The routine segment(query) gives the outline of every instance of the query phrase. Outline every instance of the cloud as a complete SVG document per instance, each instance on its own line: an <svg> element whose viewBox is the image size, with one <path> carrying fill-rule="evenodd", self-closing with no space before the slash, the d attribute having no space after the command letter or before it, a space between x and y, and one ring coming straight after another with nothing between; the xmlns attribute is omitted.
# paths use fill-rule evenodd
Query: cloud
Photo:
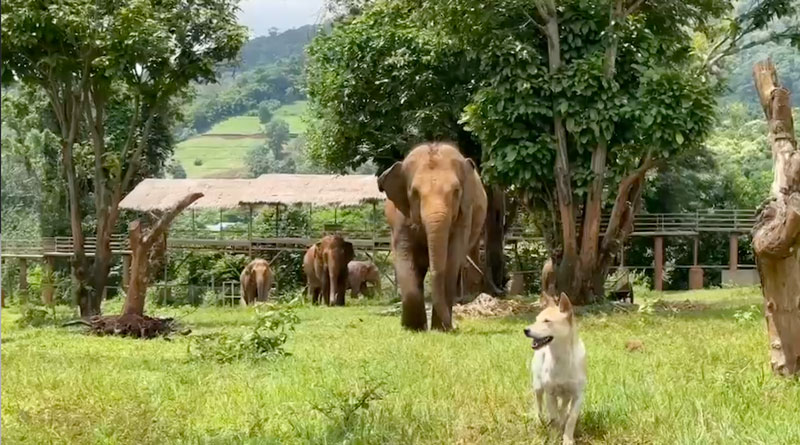
<svg viewBox="0 0 800 445"><path fill-rule="evenodd" d="M270 28L274 27L281 31L305 25L319 22L324 10L324 0L243 0L240 5L239 21L250 28L253 36L267 35Z"/></svg>

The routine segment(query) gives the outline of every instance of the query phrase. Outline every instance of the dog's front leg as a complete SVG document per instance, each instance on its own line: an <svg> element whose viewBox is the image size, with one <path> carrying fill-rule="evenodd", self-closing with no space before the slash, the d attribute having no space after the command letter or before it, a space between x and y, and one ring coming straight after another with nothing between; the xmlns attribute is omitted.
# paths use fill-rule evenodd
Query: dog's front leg
<svg viewBox="0 0 800 445"><path fill-rule="evenodd" d="M544 409L543 405L544 391L541 387L534 390L535 398L536 411L539 419L543 424L545 421Z"/></svg>
<svg viewBox="0 0 800 445"><path fill-rule="evenodd" d="M552 426L558 426L561 420L559 413L559 400L557 396L547 391L546 396L546 406L548 413L548 423Z"/></svg>
<svg viewBox="0 0 800 445"><path fill-rule="evenodd" d="M574 445L574 431L579 414L584 394L580 393L570 400L567 417L564 429L563 438L563 445Z"/></svg>

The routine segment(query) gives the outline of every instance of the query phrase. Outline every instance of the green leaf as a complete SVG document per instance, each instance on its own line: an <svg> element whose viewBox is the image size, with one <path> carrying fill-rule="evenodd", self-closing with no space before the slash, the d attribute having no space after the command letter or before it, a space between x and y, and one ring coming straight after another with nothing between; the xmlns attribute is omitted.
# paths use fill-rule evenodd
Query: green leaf
<svg viewBox="0 0 800 445"><path fill-rule="evenodd" d="M676 133L675 135L675 139L678 144L683 144L684 140L684 138L682 134L680 133Z"/></svg>

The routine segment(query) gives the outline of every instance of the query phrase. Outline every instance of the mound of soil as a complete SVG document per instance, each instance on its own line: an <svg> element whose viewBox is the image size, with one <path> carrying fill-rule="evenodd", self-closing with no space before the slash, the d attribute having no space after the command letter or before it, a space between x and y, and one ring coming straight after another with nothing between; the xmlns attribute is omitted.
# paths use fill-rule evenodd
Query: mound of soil
<svg viewBox="0 0 800 445"><path fill-rule="evenodd" d="M455 315L463 317L470 317L474 318L507 316L522 313L533 312L538 311L539 308L537 304L524 303L519 301L497 299L488 294L483 293L469 303L461 305L454 306L453 311Z"/></svg>
<svg viewBox="0 0 800 445"><path fill-rule="evenodd" d="M149 339L161 336L166 336L179 330L179 326L175 320L171 318L155 318L146 316L130 315L120 315L118 316L97 316L93 317L86 323L91 333L102 336L109 335Z"/></svg>

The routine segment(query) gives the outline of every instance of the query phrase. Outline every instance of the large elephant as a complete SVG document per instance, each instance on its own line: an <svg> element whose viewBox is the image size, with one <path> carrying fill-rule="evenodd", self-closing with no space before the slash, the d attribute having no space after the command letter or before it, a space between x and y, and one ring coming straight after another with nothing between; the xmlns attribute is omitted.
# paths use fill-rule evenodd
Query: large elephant
<svg viewBox="0 0 800 445"><path fill-rule="evenodd" d="M348 264L348 286L351 291L351 298L355 298L360 294L366 294L367 286L367 282L380 291L381 287L380 273L376 265L372 262L360 261L350 261Z"/></svg>
<svg viewBox="0 0 800 445"><path fill-rule="evenodd" d="M474 249L480 238L486 215L487 197L473 161L464 157L455 146L445 143L429 143L416 146L402 162L397 162L379 177L378 186L387 196L385 213L392 230L392 245L396 276L402 298L402 326L415 330L427 329L423 283L429 268L431 272L433 303L431 328L447 331L452 329L452 306L459 292L459 276L468 252Z"/></svg>
<svg viewBox="0 0 800 445"><path fill-rule="evenodd" d="M321 304L324 300L327 305L336 305L343 306L345 302L345 294L348 282L348 264L354 257L354 251L352 243L345 241L340 235L328 235L308 249L305 254L303 267L307 278L308 292L313 304Z"/></svg>
<svg viewBox="0 0 800 445"><path fill-rule="evenodd" d="M269 297L269 293L271 289L273 280L273 275L268 262L262 259L253 259L243 270L240 276L240 287L241 301L242 305L247 305L257 301L267 301Z"/></svg>

